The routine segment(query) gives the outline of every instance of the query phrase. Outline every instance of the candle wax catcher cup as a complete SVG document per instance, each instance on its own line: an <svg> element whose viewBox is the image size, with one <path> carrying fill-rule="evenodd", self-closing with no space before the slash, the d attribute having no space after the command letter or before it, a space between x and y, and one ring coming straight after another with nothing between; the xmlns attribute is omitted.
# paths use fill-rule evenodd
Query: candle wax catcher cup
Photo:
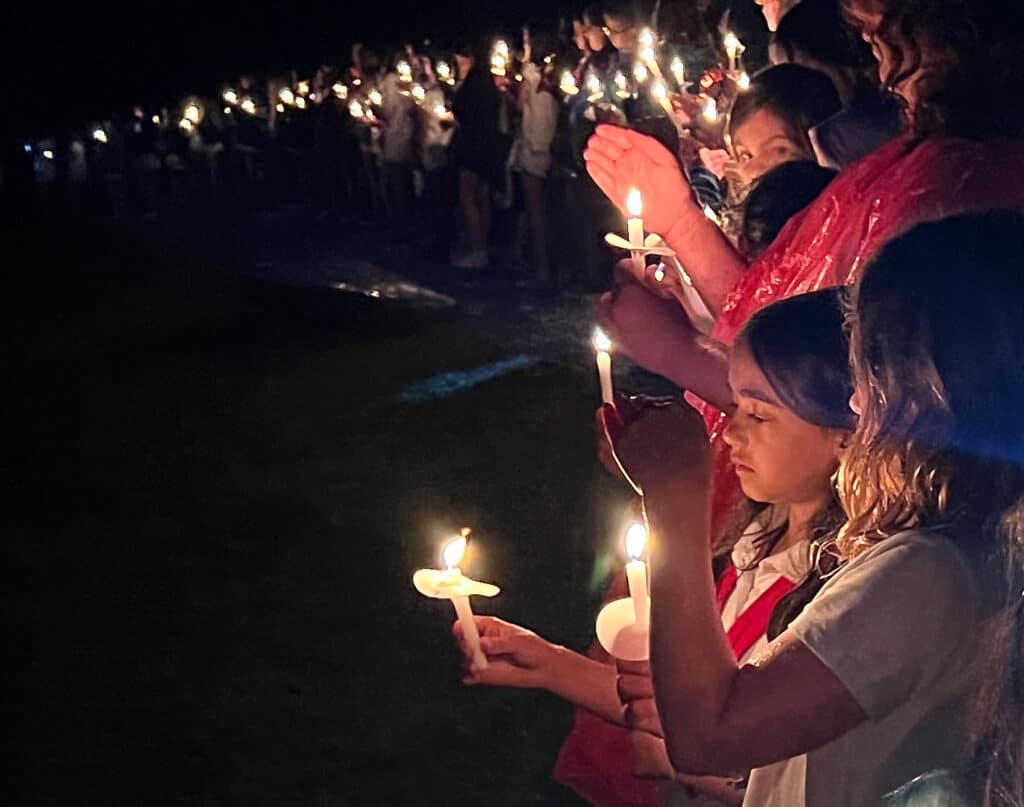
<svg viewBox="0 0 1024 807"><path fill-rule="evenodd" d="M646 661L649 657L649 629L638 624L632 598L623 598L607 604L599 613L596 623L596 632L598 640L605 651L614 657L626 661ZM647 607L649 612L650 600L646 599Z"/></svg>
<svg viewBox="0 0 1024 807"><path fill-rule="evenodd" d="M457 570L421 569L414 573L413 579L414 587L425 596L437 599L448 599L452 601L463 630L463 634L472 652L474 666L479 669L485 669L489 664L480 647L480 640L469 602L469 596L474 595L493 597L500 592L499 587L466 577Z"/></svg>

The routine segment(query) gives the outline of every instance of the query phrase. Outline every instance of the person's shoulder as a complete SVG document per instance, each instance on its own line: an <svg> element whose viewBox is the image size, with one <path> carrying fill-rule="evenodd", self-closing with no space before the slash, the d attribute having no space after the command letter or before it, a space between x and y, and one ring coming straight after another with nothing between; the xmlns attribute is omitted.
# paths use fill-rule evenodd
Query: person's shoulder
<svg viewBox="0 0 1024 807"><path fill-rule="evenodd" d="M973 566L961 544L970 538L962 529L951 527L937 527L925 529L908 529L881 540L856 555L849 563L850 569L866 564L912 564L923 571L938 571L944 568L956 573L965 572L973 574Z"/></svg>

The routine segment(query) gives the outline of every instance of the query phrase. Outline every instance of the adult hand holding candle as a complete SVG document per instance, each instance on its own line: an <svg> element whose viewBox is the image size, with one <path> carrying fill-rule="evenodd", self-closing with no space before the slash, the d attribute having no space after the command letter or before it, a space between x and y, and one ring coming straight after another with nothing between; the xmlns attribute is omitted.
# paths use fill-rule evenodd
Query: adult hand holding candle
<svg viewBox="0 0 1024 807"><path fill-rule="evenodd" d="M632 190L638 190L642 195L644 225L647 231L665 235L682 220L692 213L695 207L690 189L679 166L678 158L654 138L629 129L604 124L599 126L589 141L584 155L588 171L600 188L613 201L622 207Z"/></svg>
<svg viewBox="0 0 1024 807"><path fill-rule="evenodd" d="M496 586L474 580L463 575L459 566L465 552L470 531L465 528L460 535L454 537L444 548L442 555L446 568L441 570L427 569L418 570L413 577L414 587L425 596L438 599L451 599L467 644L472 654L474 666L479 669L486 669L488 662L480 647L480 640L469 601L469 595L493 597L501 590Z"/></svg>

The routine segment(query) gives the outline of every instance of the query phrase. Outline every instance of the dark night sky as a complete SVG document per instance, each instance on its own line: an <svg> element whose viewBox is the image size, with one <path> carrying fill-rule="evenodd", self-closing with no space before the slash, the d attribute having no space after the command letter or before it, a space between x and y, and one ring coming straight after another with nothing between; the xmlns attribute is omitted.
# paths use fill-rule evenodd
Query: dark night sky
<svg viewBox="0 0 1024 807"><path fill-rule="evenodd" d="M185 1L159 4L139 2L132 6L84 1L73 4L18 0L4 12L5 54L10 63L3 73L10 86L4 95L24 126L46 126L105 117L139 101L151 103L176 99L187 91L207 92L244 70L281 71L293 66L307 71L322 61L344 61L351 40L384 43L430 38L444 42L468 33L501 30L514 35L523 20L554 29L559 12L573 7L573 3L530 0L500 3L451 0L374 0L362 3L340 2L273 3L267 0L239 3Z"/></svg>

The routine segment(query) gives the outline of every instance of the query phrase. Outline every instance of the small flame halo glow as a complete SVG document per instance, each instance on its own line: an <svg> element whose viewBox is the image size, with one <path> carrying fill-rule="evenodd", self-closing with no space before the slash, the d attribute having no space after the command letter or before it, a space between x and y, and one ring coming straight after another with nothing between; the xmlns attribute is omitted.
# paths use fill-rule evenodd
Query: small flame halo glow
<svg viewBox="0 0 1024 807"><path fill-rule="evenodd" d="M639 560L643 554L648 536L648 532L646 526L640 522L634 522L627 530L625 538L625 545L627 554L631 560Z"/></svg>
<svg viewBox="0 0 1024 807"><path fill-rule="evenodd" d="M630 216L636 218L641 217L643 208L642 195L638 189L632 189L627 196L626 203L627 210Z"/></svg>
<svg viewBox="0 0 1024 807"><path fill-rule="evenodd" d="M613 346L612 342L605 332L599 327L595 327L592 339L594 349L600 352L610 352Z"/></svg>

